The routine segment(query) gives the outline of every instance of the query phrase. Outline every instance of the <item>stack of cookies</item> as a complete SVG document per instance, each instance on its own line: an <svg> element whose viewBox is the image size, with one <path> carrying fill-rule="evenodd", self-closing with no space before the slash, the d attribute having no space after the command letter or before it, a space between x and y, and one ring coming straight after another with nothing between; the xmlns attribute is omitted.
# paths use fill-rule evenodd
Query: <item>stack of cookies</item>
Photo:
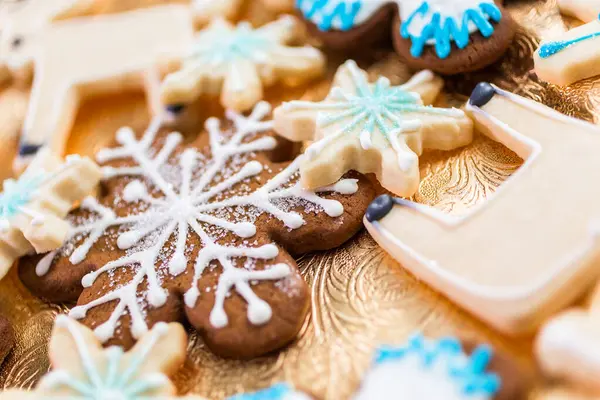
<svg viewBox="0 0 600 400"><path fill-rule="evenodd" d="M520 23L500 0L202 0L179 1L26 0L0 3L0 77L5 86L7 123L0 130L4 182L0 196L0 279L34 303L53 306L51 329L41 335L42 360L24 384L14 377L28 360L30 341L22 305L0 300L0 362L4 361L0 399L327 399L504 400L534 398L600 398L600 288L586 304L568 310L591 290L600 276L599 175L600 130L594 124L568 116L505 86L477 79L512 64L510 52L520 49ZM558 93L566 86L600 74L594 60L600 1L559 1L562 12L588 22L556 38L545 38L526 61L535 67L528 78ZM422 280L423 285L378 287L389 298L402 291L427 292L425 284L456 305L444 305L447 316L460 308L476 318L463 320L482 327L471 331L439 323L434 330L419 322L427 336L394 320L393 327L370 319L369 308L386 310L385 300L364 289L365 274L401 276L404 283ZM421 200L434 153L443 169L459 157L472 157L474 169L498 176L496 187L465 212L457 213ZM370 341L347 357L363 366L357 372L334 358L328 361L346 373L343 384L319 362L308 360L292 367L309 375L319 371L319 382L289 373L293 355L311 340L349 353L321 332L326 325L342 340ZM81 110L97 99L116 103L133 92L144 96L143 124L126 101L116 132L80 122ZM511 155L518 165L504 176L467 152L485 142ZM271 360L271 373L249 385L238 383L236 372ZM190 384L211 369L209 359L220 363L219 374L235 376L235 384ZM351 246L370 248L385 260L362 264L348 256ZM522 356L536 362L525 363L503 343L523 343ZM458 82L465 82L470 96L448 96ZM333 274L323 283L316 278L323 263ZM321 301L324 292L350 290L331 301ZM423 306L420 301L401 305L405 313ZM327 325L320 320L337 310L344 310ZM345 325L365 326L349 335ZM88 145L72 145L77 136ZM203 350L205 360L192 356Z"/></svg>

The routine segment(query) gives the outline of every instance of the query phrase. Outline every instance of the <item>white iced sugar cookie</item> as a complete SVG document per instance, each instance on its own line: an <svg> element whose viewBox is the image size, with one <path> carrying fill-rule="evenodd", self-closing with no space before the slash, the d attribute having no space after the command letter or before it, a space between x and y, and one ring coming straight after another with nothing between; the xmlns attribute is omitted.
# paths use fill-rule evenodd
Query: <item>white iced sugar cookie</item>
<svg viewBox="0 0 600 400"><path fill-rule="evenodd" d="M487 370L492 357L491 349L484 346L478 348L470 355L465 354L459 341L453 338L447 338L436 341L425 338L421 335L416 335L409 340L406 346L380 348L374 364L364 377L361 386L352 399L357 400L389 399L393 398L439 400L492 400L499 391L501 380L496 374Z"/></svg>
<svg viewBox="0 0 600 400"><path fill-rule="evenodd" d="M564 14L575 17L585 22L589 22L597 19L600 12L600 0L557 0L561 12Z"/></svg>
<svg viewBox="0 0 600 400"><path fill-rule="evenodd" d="M17 168L24 164L41 147L48 147L61 155L81 99L86 96L104 93L120 92L127 89L144 88L151 107L156 111L160 110L158 95L160 76L173 60L179 60L191 43L193 36L193 23L190 8L182 5L162 5L123 13L75 19L52 24L39 39L38 48L35 59L35 75L29 107L24 125Z"/></svg>
<svg viewBox="0 0 600 400"><path fill-rule="evenodd" d="M24 80L30 77L33 67L33 61L39 42L44 30L55 21L80 15L85 13L91 9L94 0L22 0L17 2L4 2L0 7L0 22L1 26L0 41L0 64L5 71Z"/></svg>
<svg viewBox="0 0 600 400"><path fill-rule="evenodd" d="M569 85L580 80L592 77L600 74L600 22L598 14L591 22L573 29L556 38L542 41L534 56L535 71L539 78L545 81L559 85Z"/></svg>
<svg viewBox="0 0 600 400"><path fill-rule="evenodd" d="M573 177L581 176L588 180L600 179L600 158L596 155L600 144L600 130L594 125L568 117L540 104L507 92L482 82L474 91L466 108L474 120L479 131L507 146L526 160L523 166L505 182L492 197L468 214L458 217L449 216L429 207L402 199L383 196L373 202L366 213L365 224L374 239L408 270L493 326L510 334L528 333L536 329L544 318L566 306L589 287L598 275L597 262L600 249L600 237L596 228L600 212L596 199L600 197L600 186L583 185Z"/></svg>
<svg viewBox="0 0 600 400"><path fill-rule="evenodd" d="M178 396L176 388L169 378L182 366L185 360L187 344L187 336L182 326L176 323L157 323L151 330L147 332L133 348L127 351L115 346L104 348L88 328L63 315L58 315L49 345L49 354L52 370L43 376L36 388L30 391L20 390L10 390L0 393L0 400L58 400L62 399L83 400L131 400L138 399L173 400L177 399L202 400L202 398L194 395Z"/></svg>
<svg viewBox="0 0 600 400"><path fill-rule="evenodd" d="M255 30L248 22L243 22L236 26L222 19L216 19L204 30L198 34L185 59L180 70L168 75L163 82L161 90L163 103L171 110L175 110L205 94L216 96L220 95L222 105L226 108L242 111L251 109L263 96L263 87L270 86L279 81L285 84L297 84L314 78L324 73L325 63L323 55L316 49L310 46L294 47L287 44L299 38L300 31L296 19L290 16L284 16Z"/></svg>
<svg viewBox="0 0 600 400"><path fill-rule="evenodd" d="M418 157L425 148L448 150L471 143L473 128L471 121L462 110L438 108L424 105L422 98L430 103L437 96L444 82L429 71L421 71L403 85L391 86L387 78L381 77L374 83L369 82L365 71L361 70L354 61L348 61L338 69L329 95L321 102L297 101L285 102L274 111L275 129L277 133L292 141L315 140L307 150L307 157L301 167L301 179L304 187L313 188L333 183L349 170L354 170L364 173L375 173L383 187L401 196L410 196L416 192L419 182Z"/></svg>
<svg viewBox="0 0 600 400"><path fill-rule="evenodd" d="M11 179L4 181L3 191L0 195L0 279L4 277L15 260L19 257L32 252L42 253L59 248L68 234L69 224L63 219L75 203L91 193L101 179L100 169L88 158L72 157L64 163L47 149L38 154L29 167L17 180Z"/></svg>

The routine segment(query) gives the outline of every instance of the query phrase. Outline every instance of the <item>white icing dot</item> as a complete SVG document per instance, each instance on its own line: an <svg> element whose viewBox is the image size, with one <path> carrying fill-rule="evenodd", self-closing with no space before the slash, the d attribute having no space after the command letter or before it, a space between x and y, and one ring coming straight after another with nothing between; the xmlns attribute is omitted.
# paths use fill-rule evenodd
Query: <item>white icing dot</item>
<svg viewBox="0 0 600 400"><path fill-rule="evenodd" d="M331 201L323 201L320 203L322 207L326 214L332 217L337 217L342 215L344 210L343 205L337 201L333 200L329 200Z"/></svg>
<svg viewBox="0 0 600 400"><path fill-rule="evenodd" d="M153 288L149 290L147 297L149 303L154 307L160 307L164 305L166 303L167 299L167 295L164 290Z"/></svg>
<svg viewBox="0 0 600 400"><path fill-rule="evenodd" d="M228 325L228 318L224 310L220 308L213 308L213 310L211 311L209 320L212 326L216 328L222 328Z"/></svg>
<svg viewBox="0 0 600 400"><path fill-rule="evenodd" d="M94 329L94 333L98 340L103 343L107 341L113 336L114 332L114 326L109 322L111 321L107 321Z"/></svg>
<svg viewBox="0 0 600 400"><path fill-rule="evenodd" d="M292 212L285 218L285 224L288 228L295 229L299 228L300 227L304 224L304 220L302 216L298 213Z"/></svg>
<svg viewBox="0 0 600 400"><path fill-rule="evenodd" d="M200 293L199 292L198 288L194 286L195 287L191 287L185 294L184 297L184 301L185 303L188 308L193 308L195 305Z"/></svg>
<svg viewBox="0 0 600 400"><path fill-rule="evenodd" d="M135 134L131 128L127 127L123 127L117 130L116 137L117 141L122 144L125 144L134 140L135 136Z"/></svg>
<svg viewBox="0 0 600 400"><path fill-rule="evenodd" d="M272 314L272 310L270 306L265 301L260 299L256 299L249 304L248 309L248 318L251 323L255 325L261 325L267 323L271 318Z"/></svg>
<svg viewBox="0 0 600 400"><path fill-rule="evenodd" d="M76 319L81 319L85 317L87 312L86 308L81 306L77 306L73 308L72 308L69 313L69 317Z"/></svg>
<svg viewBox="0 0 600 400"><path fill-rule="evenodd" d="M122 233L118 238L117 241L117 246L121 249L123 250L128 249L135 245L139 240L139 234L137 231L133 230L131 231Z"/></svg>
<svg viewBox="0 0 600 400"><path fill-rule="evenodd" d="M92 272L87 274L83 277L81 282L83 287L87 288L93 285L94 282L96 278L96 274Z"/></svg>
<svg viewBox="0 0 600 400"><path fill-rule="evenodd" d="M134 202L148 198L148 194L146 186L142 182L138 180L134 180L126 185L123 191L123 199L128 202Z"/></svg>
<svg viewBox="0 0 600 400"><path fill-rule="evenodd" d="M243 222L235 225L234 233L238 236L242 238L248 238L254 236L256 233L256 228L254 224L247 222Z"/></svg>
<svg viewBox="0 0 600 400"><path fill-rule="evenodd" d="M169 273L174 276L176 276L184 272L187 266L187 259L184 254L179 253L175 253L171 259L169 263Z"/></svg>

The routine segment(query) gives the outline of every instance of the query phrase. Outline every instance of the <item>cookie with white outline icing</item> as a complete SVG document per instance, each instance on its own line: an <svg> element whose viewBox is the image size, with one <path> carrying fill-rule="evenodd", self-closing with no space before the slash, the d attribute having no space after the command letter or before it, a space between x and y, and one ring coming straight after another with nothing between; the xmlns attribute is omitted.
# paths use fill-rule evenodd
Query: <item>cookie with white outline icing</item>
<svg viewBox="0 0 600 400"><path fill-rule="evenodd" d="M161 86L162 101L170 111L178 112L185 104L193 101L202 95L219 96L223 107L240 111L247 111L263 98L263 88L279 82L289 85L296 85L322 75L325 70L325 60L320 51L310 46L291 46L299 38L301 31L296 19L290 16L282 16L277 20L255 29L247 22L242 22L236 26L220 18L216 19L205 29L198 34L179 70L166 76Z"/></svg>
<svg viewBox="0 0 600 400"><path fill-rule="evenodd" d="M315 140L306 151L306 157L300 168L302 184L309 189L333 183L348 171L353 170L363 173L374 173L383 187L399 196L411 196L417 191L420 178L418 159L424 148L448 150L469 144L472 140L473 126L471 119L461 110L440 108L424 105L431 103L442 89L443 81L428 70L420 72L403 85L392 86L387 78L381 76L375 83L370 83L366 73L350 59L339 68L334 78L332 88L326 99L320 102L294 101L284 103L274 111L275 129L279 134L292 141Z"/></svg>
<svg viewBox="0 0 600 400"><path fill-rule="evenodd" d="M515 29L513 21L500 3L492 0L352 0L297 0L297 8L311 27L311 31L328 45L337 48L345 48L360 49L387 36L391 32L396 50L405 60L408 65L416 69L429 69L442 74L453 74L478 70L498 60L508 48L514 35Z"/></svg>
<svg viewBox="0 0 600 400"><path fill-rule="evenodd" d="M30 391L15 389L0 393L0 400L114 399L176 400L174 399L203 400L196 395L178 396L175 386L169 378L183 365L186 356L187 336L182 326L176 323L159 323L141 337L136 346L126 352L117 346L104 349L88 328L64 315L59 315L56 320L49 346L49 354L52 370L42 377L36 388Z"/></svg>
<svg viewBox="0 0 600 400"><path fill-rule="evenodd" d="M435 340L426 338L421 334L415 334L402 346L385 346L378 349L371 369L367 372L359 389L352 399L357 400L385 399L396 398L390 394L397 394L398 398L437 400L516 400L525 399L527 395L527 381L519 374L517 366L504 355L496 353L488 345L476 345L470 342L463 344L456 337L447 337Z"/></svg>
<svg viewBox="0 0 600 400"><path fill-rule="evenodd" d="M309 292L291 255L333 248L343 243L362 227L361 217L375 193L364 177L348 176L330 186L311 191L303 189L296 180L301 157L291 162L274 163L266 155L277 146L272 133L272 122L263 120L271 110L267 103L259 103L248 117L228 111L229 122L222 124L214 118L207 120L206 131L193 144L181 145L181 134L162 132L160 119L155 119L140 140L130 128L122 128L116 135L118 146L100 151L96 158L104 164L104 195L99 199L87 198L79 211L71 213L71 240L58 252L22 261L20 271L21 279L33 292L53 301L79 301L70 314L93 328L98 338L107 343L118 343L129 347L156 322L185 319L198 330L213 351L224 356L249 358L280 348L294 338L303 323L309 307Z"/></svg>

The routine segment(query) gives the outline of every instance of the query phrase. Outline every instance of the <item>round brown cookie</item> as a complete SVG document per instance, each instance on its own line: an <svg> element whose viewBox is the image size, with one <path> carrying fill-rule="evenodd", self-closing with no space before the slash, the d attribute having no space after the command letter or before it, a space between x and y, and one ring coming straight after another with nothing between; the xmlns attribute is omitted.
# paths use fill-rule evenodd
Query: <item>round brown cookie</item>
<svg viewBox="0 0 600 400"><path fill-rule="evenodd" d="M14 333L10 322L4 317L0 315L0 364L2 363L8 354L14 346Z"/></svg>
<svg viewBox="0 0 600 400"><path fill-rule="evenodd" d="M71 315L82 319L107 344L119 344L129 348L141 334L158 321L187 321L202 335L209 348L219 355L238 358L250 358L278 349L293 340L303 324L309 308L309 292L291 255L337 247L362 228L362 216L375 193L365 177L349 174L339 183L318 193L307 192L296 185L298 162L274 162L270 156L277 143L271 132L271 123L262 119L269 111L269 106L261 102L248 118L231 112L227 115L236 125L211 119L207 123L207 131L191 143L180 142L179 136L154 125L138 140L130 129L117 133L118 145L98 154L107 174L99 200L88 199L71 216L74 236L56 255L47 256L48 268L39 268L40 257L27 257L20 264L20 275L27 287L51 300L78 301Z"/></svg>
<svg viewBox="0 0 600 400"><path fill-rule="evenodd" d="M500 352L494 351L492 358L486 370L497 374L501 381L500 391L495 395L494 400L526 400L531 387L531 378L508 356ZM475 349L482 344L473 340L464 340L463 345L465 353L471 355Z"/></svg>
<svg viewBox="0 0 600 400"><path fill-rule="evenodd" d="M417 70L428 69L443 75L450 75L478 70L494 63L502 57L510 45L515 35L515 22L499 3L498 5L502 12L502 18L499 23L491 22L494 28L493 34L488 39L479 32L471 33L469 43L464 49L459 49L455 43L451 41L451 50L449 56L443 59L438 57L434 46L426 45L421 56L415 58L411 54L412 39L402 37L400 33L401 21L399 16L395 16L393 27L393 40L395 50L404 60L409 67Z"/></svg>
<svg viewBox="0 0 600 400"><path fill-rule="evenodd" d="M299 18L304 21L310 34L320 39L324 45L334 50L347 51L355 50L362 51L375 44L389 39L393 16L397 9L397 5L393 4L386 4L372 15L367 21L357 26L347 30L332 29L326 30L320 29L316 24L305 18L299 13Z"/></svg>

